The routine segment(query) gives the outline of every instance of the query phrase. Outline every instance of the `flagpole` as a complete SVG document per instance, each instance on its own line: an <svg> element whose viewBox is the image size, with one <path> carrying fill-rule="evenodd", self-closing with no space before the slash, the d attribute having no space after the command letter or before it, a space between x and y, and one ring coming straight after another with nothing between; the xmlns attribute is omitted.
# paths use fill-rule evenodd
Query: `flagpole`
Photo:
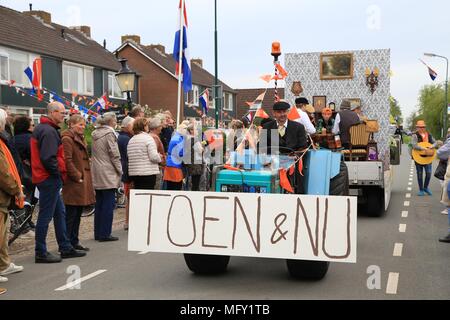
<svg viewBox="0 0 450 320"><path fill-rule="evenodd" d="M182 93L182 86L181 88L182 80L181 82L182 74L182 59L183 55L184 27L183 23L184 15L184 10L185 0L181 0L180 17L180 37L179 56L178 73L179 71L178 78L178 91L177 112L177 126L181 123L180 119L181 115Z"/></svg>

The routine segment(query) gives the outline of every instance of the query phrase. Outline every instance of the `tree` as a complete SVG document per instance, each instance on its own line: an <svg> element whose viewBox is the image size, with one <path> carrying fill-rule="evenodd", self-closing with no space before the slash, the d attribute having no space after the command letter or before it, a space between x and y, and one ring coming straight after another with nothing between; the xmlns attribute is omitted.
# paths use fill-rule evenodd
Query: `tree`
<svg viewBox="0 0 450 320"><path fill-rule="evenodd" d="M395 98L391 96L390 99L390 112L391 116L395 119L398 124L404 123L403 122L403 120L401 108L398 102Z"/></svg>
<svg viewBox="0 0 450 320"><path fill-rule="evenodd" d="M421 90L419 96L419 112L420 118L426 122L428 131L434 136L442 138L443 116L445 95L444 91L444 87L441 85L425 85Z"/></svg>

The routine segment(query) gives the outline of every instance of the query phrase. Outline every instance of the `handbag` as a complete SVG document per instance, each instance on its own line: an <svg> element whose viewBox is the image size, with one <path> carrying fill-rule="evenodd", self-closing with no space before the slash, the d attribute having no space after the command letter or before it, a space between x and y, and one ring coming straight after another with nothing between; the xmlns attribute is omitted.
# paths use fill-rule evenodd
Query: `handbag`
<svg viewBox="0 0 450 320"><path fill-rule="evenodd" d="M447 168L448 162L447 160L440 160L439 164L435 172L434 176L438 179L443 181L445 180L445 176Z"/></svg>

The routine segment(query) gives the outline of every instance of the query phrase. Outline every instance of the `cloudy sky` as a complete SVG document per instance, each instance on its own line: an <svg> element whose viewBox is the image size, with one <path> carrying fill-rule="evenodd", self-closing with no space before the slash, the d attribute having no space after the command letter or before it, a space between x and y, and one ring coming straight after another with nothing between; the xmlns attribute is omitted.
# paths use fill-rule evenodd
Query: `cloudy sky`
<svg viewBox="0 0 450 320"><path fill-rule="evenodd" d="M251 88L265 86L258 76L272 72L272 59L270 55L270 46L273 41L280 41L284 53L391 48L392 75L391 94L400 101L404 115L408 115L416 108L418 92L423 85L432 83L426 69L418 60L427 51L450 57L450 29L448 14L450 10L450 2L442 0L419 1L415 0L270 0L218 0L219 60L219 77L233 88ZM179 0L117 1L67 0L0 0L0 4L21 11L28 10L28 4L32 1L34 10L43 10L51 12L53 21L65 25L89 25L94 39L101 43L106 38L108 49L112 51L120 45L120 36L126 34L139 34L143 44L163 44L168 52L172 52L178 13L177 9ZM189 24L188 38L191 58L203 58L205 68L214 74L214 0L186 0ZM445 81L445 60L424 58L438 73L437 83Z"/></svg>

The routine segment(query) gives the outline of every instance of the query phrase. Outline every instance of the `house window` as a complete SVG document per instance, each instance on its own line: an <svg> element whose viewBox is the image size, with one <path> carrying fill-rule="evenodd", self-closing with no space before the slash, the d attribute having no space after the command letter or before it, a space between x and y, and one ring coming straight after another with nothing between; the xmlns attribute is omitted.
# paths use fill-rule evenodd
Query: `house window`
<svg viewBox="0 0 450 320"><path fill-rule="evenodd" d="M8 57L5 55L0 54L0 80L3 81L8 81L9 79L9 70Z"/></svg>
<svg viewBox="0 0 450 320"><path fill-rule="evenodd" d="M195 85L193 87L193 105L198 106L199 104L199 87Z"/></svg>
<svg viewBox="0 0 450 320"><path fill-rule="evenodd" d="M71 93L75 92L79 94L86 95L94 95L94 81L93 68L91 67L64 62L63 63L63 87L65 93Z"/></svg>
<svg viewBox="0 0 450 320"><path fill-rule="evenodd" d="M25 52L2 47L0 47L0 80L7 81L14 80L16 84L24 87L31 88L32 84L24 72L24 70L28 67L32 68L33 62L38 56Z"/></svg>
<svg viewBox="0 0 450 320"><path fill-rule="evenodd" d="M224 95L224 110L231 111L233 111L233 98L232 94L227 93L225 94Z"/></svg>
<svg viewBox="0 0 450 320"><path fill-rule="evenodd" d="M115 75L116 74L112 72L108 72L108 95L110 98L121 99L125 99L126 97L125 93L122 92L117 82Z"/></svg>

